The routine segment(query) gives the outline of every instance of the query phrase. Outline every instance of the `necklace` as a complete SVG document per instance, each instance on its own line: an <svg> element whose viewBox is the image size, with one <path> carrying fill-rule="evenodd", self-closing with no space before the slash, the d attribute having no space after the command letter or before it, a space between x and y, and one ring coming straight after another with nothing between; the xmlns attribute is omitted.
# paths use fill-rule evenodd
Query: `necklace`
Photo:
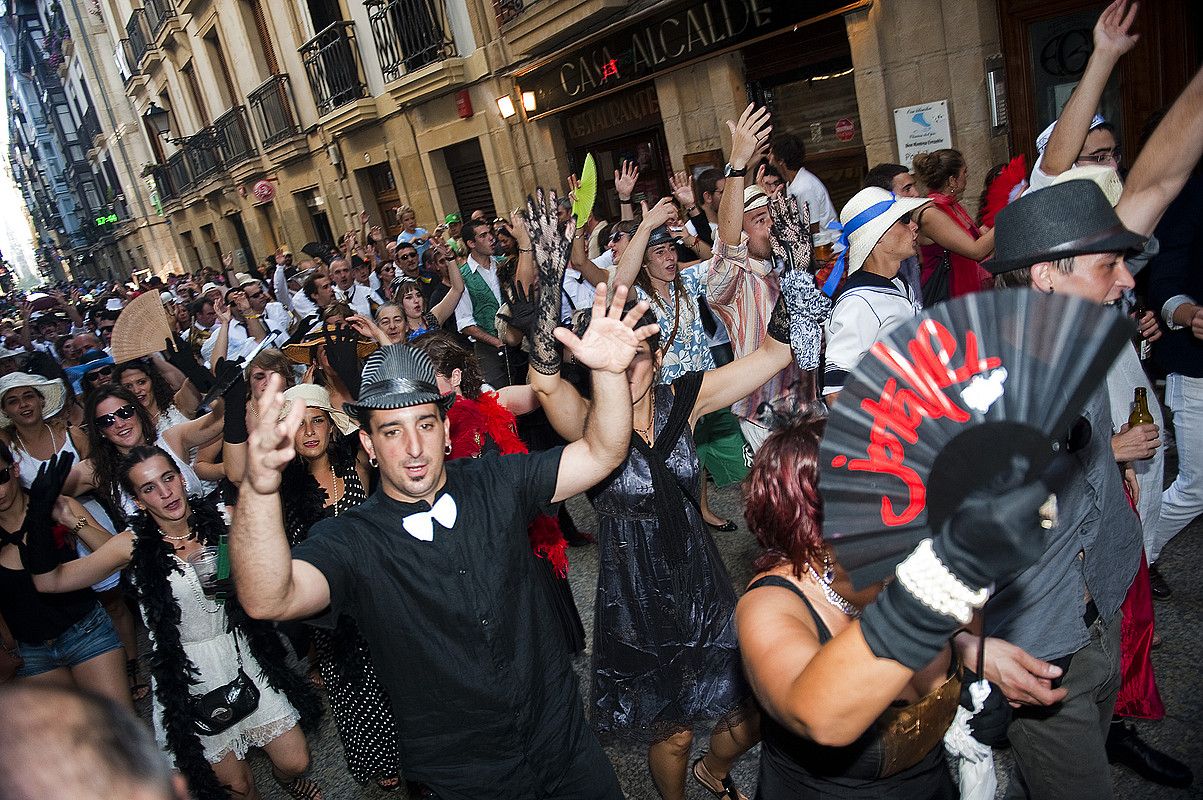
<svg viewBox="0 0 1203 800"><path fill-rule="evenodd" d="M827 602L840 610L846 615L854 619L861 617L861 610L848 601L830 586L834 578L834 571L828 555L824 555L824 571L821 576L811 564L807 563L807 571L811 578L819 585Z"/></svg>
<svg viewBox="0 0 1203 800"><path fill-rule="evenodd" d="M183 541L195 539L195 534L191 529L187 534L179 536L173 536L162 533L163 538L172 541Z"/></svg>
<svg viewBox="0 0 1203 800"><path fill-rule="evenodd" d="M654 386L648 390L651 391L649 421L648 427L645 429L632 425L633 429L640 434L642 438L650 444L653 437L652 434L654 430L655 418L655 399Z"/></svg>
<svg viewBox="0 0 1203 800"><path fill-rule="evenodd" d="M332 478L331 495L333 501L332 505L334 516L338 517L339 513L338 504L341 499L337 491L337 475L332 461L330 464L331 480Z"/></svg>

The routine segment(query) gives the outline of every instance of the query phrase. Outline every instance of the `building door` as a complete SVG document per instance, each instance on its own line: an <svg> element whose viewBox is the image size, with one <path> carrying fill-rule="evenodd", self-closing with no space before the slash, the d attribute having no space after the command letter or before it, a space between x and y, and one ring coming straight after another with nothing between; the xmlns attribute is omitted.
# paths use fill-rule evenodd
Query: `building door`
<svg viewBox="0 0 1203 800"><path fill-rule="evenodd" d="M448 171L450 174L458 208L465 218L476 210L483 210L488 220L493 220L496 216L492 192L481 148L477 139L471 139L442 149Z"/></svg>
<svg viewBox="0 0 1203 800"><path fill-rule="evenodd" d="M754 101L769 108L773 116L773 133L788 132L800 136L806 147L806 168L817 175L825 185L836 209L840 209L851 196L861 189L868 166L856 94L850 47L843 18L836 16L798 27L767 41L744 49L743 55L750 93Z"/></svg>
<svg viewBox="0 0 1203 800"><path fill-rule="evenodd" d="M1097 0L999 0L1002 47L1006 67L1007 101L1012 152L1027 154L1029 166L1034 161L1036 136L1056 118L1081 76L1092 49L1092 28L1106 4ZM1140 146L1140 131L1153 113L1171 104L1199 67L1203 36L1203 5L1196 0L1159 0L1155 3L1142 3L1136 26L1141 35L1136 47L1121 60L1104 92L1100 111L1117 129L1124 152L1124 164L1130 167Z"/></svg>
<svg viewBox="0 0 1203 800"><path fill-rule="evenodd" d="M240 212L229 215L229 220L234 230L240 249L235 255L235 264L239 271L248 271L248 268L256 264L256 258L254 250L251 244Z"/></svg>
<svg viewBox="0 0 1203 800"><path fill-rule="evenodd" d="M316 241L324 245L336 245L335 237L327 215L324 199L317 189L310 189L297 193L305 207L311 223L311 229Z"/></svg>
<svg viewBox="0 0 1203 800"><path fill-rule="evenodd" d="M360 181L360 189L365 195L373 197L377 206L379 220L387 238L394 239L401 233L401 226L394 211L400 204L400 197L390 165L386 162L357 171Z"/></svg>

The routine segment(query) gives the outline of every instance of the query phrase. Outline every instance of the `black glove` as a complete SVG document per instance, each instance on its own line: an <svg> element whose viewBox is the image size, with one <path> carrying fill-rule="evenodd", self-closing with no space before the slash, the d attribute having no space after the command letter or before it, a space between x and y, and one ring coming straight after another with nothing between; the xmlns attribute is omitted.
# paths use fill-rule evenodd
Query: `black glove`
<svg viewBox="0 0 1203 800"><path fill-rule="evenodd" d="M203 395L211 389L213 384L213 375L192 357L191 350L186 345L182 346L172 338L165 340L164 354L167 361L177 368L192 382L194 387Z"/></svg>
<svg viewBox="0 0 1203 800"><path fill-rule="evenodd" d="M978 492L968 498L933 540L932 549L948 571L972 591L990 586L998 579L1012 575L1036 560L1045 548L1038 512L1049 495L1049 488L1040 480L1006 490L1000 495L987 491ZM962 623L954 617L934 610L908 591L898 579L888 584L875 601L866 608L861 620L861 629L869 648L876 656L894 660L914 671L928 665ZM1024 472L1017 464L1008 480Z"/></svg>
<svg viewBox="0 0 1203 800"><path fill-rule="evenodd" d="M771 314L766 330L767 336L787 345L791 345L790 334L790 316L783 292L778 297Z"/></svg>
<svg viewBox="0 0 1203 800"><path fill-rule="evenodd" d="M240 444L248 440L248 432L246 418L248 389L241 369L238 369L237 375L223 396L224 401L223 418L223 441L232 444Z"/></svg>
<svg viewBox="0 0 1203 800"><path fill-rule="evenodd" d="M73 465L75 454L68 452L61 452L41 466L28 491L27 509L23 525L26 535L26 545L22 552L22 559L27 570L32 574L43 574L56 568L60 562L52 531L55 524L53 517L54 508Z"/></svg>
<svg viewBox="0 0 1203 800"><path fill-rule="evenodd" d="M1012 710L999 686L989 682L990 693L985 700L982 710L973 715L968 723L970 731L974 738L981 743L995 748L1004 747L1008 742L1007 730L1012 718ZM965 667L962 672L962 686L960 705L970 711L974 708L969 688L981 678L972 671Z"/></svg>
<svg viewBox="0 0 1203 800"><path fill-rule="evenodd" d="M326 325L323 331L325 342L327 360L352 397L358 398L361 380L362 364L358 355L358 343L361 337L349 326L336 326Z"/></svg>
<svg viewBox="0 0 1203 800"><path fill-rule="evenodd" d="M498 318L503 320L511 327L522 332L523 336L529 339L538 320L539 308L536 302L535 292L527 293L520 282L515 280L512 291L502 288L504 300L509 310L509 314L497 313Z"/></svg>
<svg viewBox="0 0 1203 800"><path fill-rule="evenodd" d="M538 188L534 198L528 197L525 217L531 240L534 260L538 273L537 311L536 320L530 335L530 366L543 375L554 375L560 371L561 353L559 344L553 333L560 323L562 287L571 252L572 232L561 229L556 212L557 202L555 193L545 194L542 188Z"/></svg>
<svg viewBox="0 0 1203 800"><path fill-rule="evenodd" d="M292 334L286 342L279 347L283 348L291 344L296 344L302 341L318 319L318 315L315 314L305 318L297 325Z"/></svg>

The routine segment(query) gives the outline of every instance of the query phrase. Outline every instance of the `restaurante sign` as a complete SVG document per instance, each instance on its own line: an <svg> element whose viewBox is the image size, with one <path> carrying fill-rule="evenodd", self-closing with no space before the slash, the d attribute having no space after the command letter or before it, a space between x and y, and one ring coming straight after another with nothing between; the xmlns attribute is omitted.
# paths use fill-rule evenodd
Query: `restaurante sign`
<svg viewBox="0 0 1203 800"><path fill-rule="evenodd" d="M813 2L793 0L693 0L621 27L601 33L574 50L564 51L516 76L522 91L535 91L537 112L533 117L555 112L643 80L661 72L679 67L705 56L715 54L784 28L861 5L864 1L817 0Z"/></svg>

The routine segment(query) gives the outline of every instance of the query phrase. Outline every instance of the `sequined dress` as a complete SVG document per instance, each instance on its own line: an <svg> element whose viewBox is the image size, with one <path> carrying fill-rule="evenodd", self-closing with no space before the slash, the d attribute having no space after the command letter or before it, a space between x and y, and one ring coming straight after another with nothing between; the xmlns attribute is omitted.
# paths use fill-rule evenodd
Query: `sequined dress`
<svg viewBox="0 0 1203 800"><path fill-rule="evenodd" d="M595 611L591 708L595 725L601 733L615 732L654 742L703 722L732 719L749 703L750 691L744 679L733 620L737 596L713 539L691 500L678 494L687 522L677 534L665 524L664 485L655 486L646 448L633 447L622 467L589 495L599 516L599 579ZM700 489L700 469L692 434L686 424L665 461L679 487L696 499ZM669 423L674 404L673 386L655 385L655 437L660 437ZM694 401L690 397L675 411L688 417Z"/></svg>

